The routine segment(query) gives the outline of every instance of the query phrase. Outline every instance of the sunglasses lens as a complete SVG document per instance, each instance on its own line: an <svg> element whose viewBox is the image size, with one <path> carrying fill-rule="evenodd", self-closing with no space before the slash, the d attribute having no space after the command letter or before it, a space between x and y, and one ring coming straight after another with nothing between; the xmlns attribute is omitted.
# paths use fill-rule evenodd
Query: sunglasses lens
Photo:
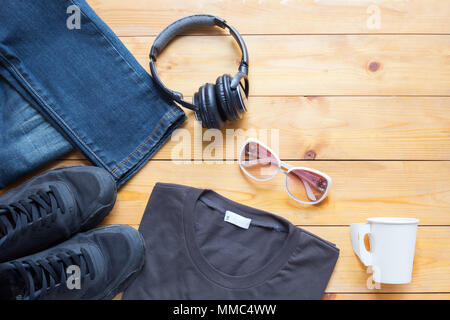
<svg viewBox="0 0 450 320"><path fill-rule="evenodd" d="M292 196L298 200L306 202L313 202L321 200L326 192L328 188L328 180L324 177L319 174L307 170L301 169L295 169L291 170L287 176L287 187Z"/></svg>
<svg viewBox="0 0 450 320"><path fill-rule="evenodd" d="M268 150L257 142L248 142L244 147L240 156L240 165L242 169L250 176L256 179L267 179L273 176L277 172L279 165L277 158Z"/></svg>

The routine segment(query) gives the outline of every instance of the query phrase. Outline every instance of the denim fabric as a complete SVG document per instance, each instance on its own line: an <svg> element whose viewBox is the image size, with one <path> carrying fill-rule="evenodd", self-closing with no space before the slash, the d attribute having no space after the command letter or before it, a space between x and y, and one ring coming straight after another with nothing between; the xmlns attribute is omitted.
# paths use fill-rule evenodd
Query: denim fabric
<svg viewBox="0 0 450 320"><path fill-rule="evenodd" d="M148 74L108 27L83 0L0 0L0 103L2 117L0 121L1 138L0 143L0 188L5 186L29 171L68 152L73 146L85 154L95 165L103 167L113 175L120 186L145 164L186 118L184 113L179 107L163 98ZM81 10L81 29L70 30L66 24L68 18L67 7L77 5Z"/></svg>
<svg viewBox="0 0 450 320"><path fill-rule="evenodd" d="M30 103L23 98L4 78L0 76L0 127L1 131L0 140L0 188L4 187L10 182L19 178L31 170L35 169L42 163L49 161L62 155L72 149L70 143L65 139L37 112L35 108L30 107Z"/></svg>

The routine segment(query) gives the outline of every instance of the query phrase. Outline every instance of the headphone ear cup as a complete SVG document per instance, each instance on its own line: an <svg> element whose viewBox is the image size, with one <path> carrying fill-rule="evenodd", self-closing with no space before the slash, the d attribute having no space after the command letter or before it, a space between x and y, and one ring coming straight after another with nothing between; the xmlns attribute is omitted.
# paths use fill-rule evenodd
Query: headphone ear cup
<svg viewBox="0 0 450 320"><path fill-rule="evenodd" d="M199 87L198 97L200 118L202 122L202 127L207 128L211 128L212 124L212 121L208 113L207 106L204 101L205 101L205 87L206 85Z"/></svg>
<svg viewBox="0 0 450 320"><path fill-rule="evenodd" d="M219 107L224 115L224 119L231 121L238 119L239 117L235 110L234 106L232 105L230 88L231 77L228 75L224 75L217 78L215 88L216 94L218 101Z"/></svg>
<svg viewBox="0 0 450 320"><path fill-rule="evenodd" d="M192 103L199 108L196 112L195 110L195 116L197 120L201 122L203 127L206 127L207 121L205 118L205 113L203 109L203 104L201 101L200 94L201 86L199 89L199 92L196 92L193 97Z"/></svg>
<svg viewBox="0 0 450 320"><path fill-rule="evenodd" d="M246 112L245 110L246 110L245 106L242 105L241 100L239 96L239 91L240 89L238 84L238 86L235 90L231 89L231 76L228 85L230 95L229 96L229 101L231 101L233 108L233 110L236 115L236 120L238 119L242 119L242 114Z"/></svg>
<svg viewBox="0 0 450 320"><path fill-rule="evenodd" d="M200 91L201 99L203 106L203 111L205 112L205 116L208 120L207 125L208 128L212 128L221 129L224 127L225 123L224 118L221 114L218 107L216 100L215 89L215 85L208 83L202 87Z"/></svg>

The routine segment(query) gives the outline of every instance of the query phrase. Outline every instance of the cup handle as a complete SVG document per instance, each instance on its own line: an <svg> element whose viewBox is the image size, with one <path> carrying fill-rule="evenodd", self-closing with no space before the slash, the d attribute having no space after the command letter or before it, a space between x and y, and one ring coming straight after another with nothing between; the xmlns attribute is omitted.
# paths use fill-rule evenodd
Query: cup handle
<svg viewBox="0 0 450 320"><path fill-rule="evenodd" d="M372 265L372 254L365 248L364 238L366 234L370 234L370 225L366 223L360 223L358 224L352 224L350 227L351 238L353 250L354 250L356 254L365 266L369 266Z"/></svg>

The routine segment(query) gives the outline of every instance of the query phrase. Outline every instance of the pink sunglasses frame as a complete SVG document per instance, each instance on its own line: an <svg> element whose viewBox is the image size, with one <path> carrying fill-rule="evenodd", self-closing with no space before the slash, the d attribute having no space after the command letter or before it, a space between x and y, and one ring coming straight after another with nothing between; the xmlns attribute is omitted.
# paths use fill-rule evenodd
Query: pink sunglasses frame
<svg viewBox="0 0 450 320"><path fill-rule="evenodd" d="M257 139L253 138L248 138L243 144L240 150L238 161L241 169L246 175L255 180L260 181L267 181L271 179L277 175L279 171L286 175L285 180L285 188L290 197L294 199L294 200L303 204L312 205L317 204L323 201L326 197L332 185L332 181L330 177L326 174L317 170L311 168L303 167L294 167L280 160L280 159L276 153L274 153L272 149ZM288 184L288 174L294 170L302 170L314 173L323 177L327 180L327 187L324 193L321 198L315 201L304 201L297 198L289 191ZM258 144L263 147L270 152L273 157L277 160L278 166L278 170L276 171L270 176L266 178L259 178L255 177L248 172L245 168L243 157L246 145L252 142Z"/></svg>

